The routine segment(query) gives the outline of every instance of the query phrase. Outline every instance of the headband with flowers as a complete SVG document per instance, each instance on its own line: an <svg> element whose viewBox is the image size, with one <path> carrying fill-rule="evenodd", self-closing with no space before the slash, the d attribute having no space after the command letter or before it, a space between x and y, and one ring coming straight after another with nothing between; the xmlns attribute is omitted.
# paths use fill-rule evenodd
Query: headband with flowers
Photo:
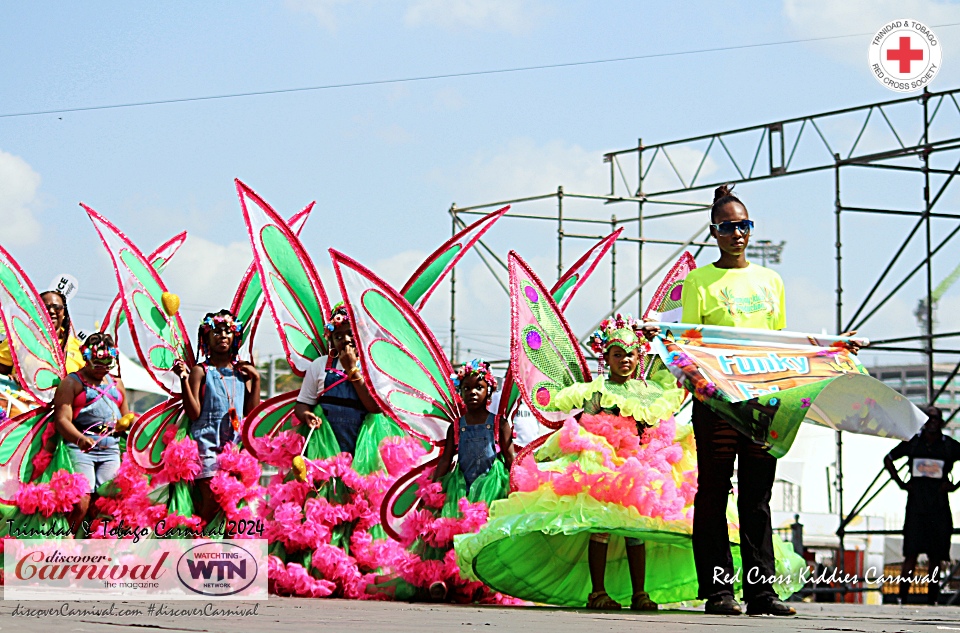
<svg viewBox="0 0 960 633"><path fill-rule="evenodd" d="M238 336L242 331L243 326L242 321L234 318L232 314L208 314L201 322L201 328L204 334L224 326Z"/></svg>
<svg viewBox="0 0 960 633"><path fill-rule="evenodd" d="M477 375L485 380L491 393L497 390L497 381L491 370L489 363L481 359L474 359L459 367L451 377L456 387L459 388L466 377L473 375Z"/></svg>
<svg viewBox="0 0 960 633"><path fill-rule="evenodd" d="M333 306L331 310L329 322L325 324L325 328L328 338L332 338L333 333L336 328L342 324L349 321L349 314L343 301L340 301Z"/></svg>
<svg viewBox="0 0 960 633"><path fill-rule="evenodd" d="M589 340L591 349L597 356L601 371L604 365L603 354L612 346L617 346L628 352L641 348L644 341L639 337L635 329L641 325L640 321L634 318L629 314L624 315L617 313L613 317L603 320L598 328L591 336Z"/></svg>
<svg viewBox="0 0 960 633"><path fill-rule="evenodd" d="M200 350L204 355L209 355L208 340L208 335L215 330L224 328L233 333L234 337L231 347L231 355L236 356L239 352L242 340L243 323L227 310L222 310L218 313L209 313L204 316L200 323L198 338L198 342Z"/></svg>

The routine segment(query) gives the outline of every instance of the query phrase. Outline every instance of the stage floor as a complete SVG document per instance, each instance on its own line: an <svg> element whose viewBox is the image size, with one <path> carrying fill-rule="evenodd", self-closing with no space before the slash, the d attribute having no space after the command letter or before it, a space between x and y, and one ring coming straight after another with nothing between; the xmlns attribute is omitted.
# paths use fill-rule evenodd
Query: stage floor
<svg viewBox="0 0 960 633"><path fill-rule="evenodd" d="M348 601L340 600L275 598L261 603L223 602L207 603L199 601L156 603L142 602L114 602L114 614L68 613L73 610L111 609L111 602L0 602L0 628L25 632L58 630L87 632L149 629L195 631L311 633L317 631L364 633L404 632L511 631L562 633L592 633L634 631L673 633L696 631L719 631L721 627L735 626L742 631L808 631L921 632L960 631L960 608L839 605L794 603L800 614L794 618L706 616L701 610L662 611L656 614L638 614L627 611L600 613L582 610L531 607L515 608ZM208 603L215 609L255 609L257 613L238 616L173 614L172 609L204 609ZM65 615L30 613L28 609L63 610ZM139 615L118 615L121 609L139 610Z"/></svg>

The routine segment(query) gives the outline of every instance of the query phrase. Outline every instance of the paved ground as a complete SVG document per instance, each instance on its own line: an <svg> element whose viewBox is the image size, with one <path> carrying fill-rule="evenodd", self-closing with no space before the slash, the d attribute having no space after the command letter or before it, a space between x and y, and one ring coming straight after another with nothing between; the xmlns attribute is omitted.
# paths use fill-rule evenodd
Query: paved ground
<svg viewBox="0 0 960 633"><path fill-rule="evenodd" d="M258 603L205 602L173 602L151 603L129 602L28 602L0 601L0 629L28 632L69 631L91 632L149 628L163 630L210 631L236 633L281 631L291 633L311 633L322 631L365 633L441 631L445 633L512 631L562 633L593 633L633 631L648 633L737 630L747 633L766 631L938 632L960 631L960 607L916 607L798 604L799 615L795 618L707 616L700 611L668 611L655 614L599 613L572 609L459 606L333 600L277 599ZM209 605L215 609L237 609L257 612L244 615L187 615L170 613L174 609L203 609ZM55 610L55 615L30 613L28 609ZM120 615L122 609L139 611L135 614ZM92 610L110 610L114 613L94 614Z"/></svg>

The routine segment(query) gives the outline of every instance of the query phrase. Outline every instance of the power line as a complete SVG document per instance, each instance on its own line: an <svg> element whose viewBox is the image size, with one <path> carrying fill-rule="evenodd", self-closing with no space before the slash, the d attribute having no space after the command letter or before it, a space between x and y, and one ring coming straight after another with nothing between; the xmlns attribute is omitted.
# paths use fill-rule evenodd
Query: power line
<svg viewBox="0 0 960 633"><path fill-rule="evenodd" d="M395 84L432 81L444 79L484 76L576 67L691 55L777 46L869 36L875 32L861 33L719 47L601 59L515 67L377 80L370 80L313 86L167 99L55 109L0 114L0 118L10 118L151 106L297 93ZM934 28L947 28L960 25L960 23L934 25Z"/></svg>

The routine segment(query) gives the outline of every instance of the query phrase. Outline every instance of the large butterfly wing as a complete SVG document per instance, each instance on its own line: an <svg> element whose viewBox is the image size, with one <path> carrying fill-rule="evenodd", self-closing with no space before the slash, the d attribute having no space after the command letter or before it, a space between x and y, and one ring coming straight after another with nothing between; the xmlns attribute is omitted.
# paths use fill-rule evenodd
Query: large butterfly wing
<svg viewBox="0 0 960 633"><path fill-rule="evenodd" d="M611 248L624 229L621 227L595 244L589 249L559 278L550 291L561 312L565 310L578 291L592 274L603 257ZM513 371L509 367L505 376L498 414L503 418L512 419L516 412L520 399L520 393L513 376Z"/></svg>
<svg viewBox="0 0 960 633"><path fill-rule="evenodd" d="M398 292L356 261L331 249L335 270L357 340L363 375L370 392L384 411L409 433L438 445L444 443L449 425L459 419L463 407L451 377L453 370L440 345L416 311Z"/></svg>
<svg viewBox="0 0 960 633"><path fill-rule="evenodd" d="M551 294L555 300L561 312L565 310L579 289L587 280L593 272L603 257L612 247L623 231L623 226L595 244L565 272L551 289Z"/></svg>
<svg viewBox="0 0 960 633"><path fill-rule="evenodd" d="M81 204L87 212L112 260L123 302L123 307L130 320L129 327L139 357L143 366L159 386L171 394L179 393L181 388L180 379L171 370L176 360L181 359L190 367L195 361L188 335L179 313L170 316L166 314L162 305L162 294L168 290L159 275L139 249L115 226L95 211L85 205Z"/></svg>
<svg viewBox="0 0 960 633"><path fill-rule="evenodd" d="M12 355L14 371L20 386L38 401L51 402L57 386L65 376L64 357L52 323L37 290L18 264L6 250L0 247L0 313Z"/></svg>
<svg viewBox="0 0 960 633"><path fill-rule="evenodd" d="M289 363L296 375L303 376L312 361L326 353L326 344L323 333L324 324L330 310L329 303L316 268L299 239L286 223L248 186L237 179L236 184L266 304L274 320Z"/></svg>
<svg viewBox="0 0 960 633"><path fill-rule="evenodd" d="M696 267L695 259L689 252L685 251L671 268L654 293L648 307L643 315L643 319L667 323L676 323L681 321L682 315L681 297L683 284L688 273ZM648 357L651 353L652 348L649 342L645 341L639 374L648 376L662 369L666 369L661 358L655 354L648 363Z"/></svg>
<svg viewBox="0 0 960 633"><path fill-rule="evenodd" d="M163 244L147 257L151 264L158 274L162 273L170 259L175 255L186 239L187 233L183 231ZM111 304L101 324L100 331L110 333L115 341L119 341L119 331L126 320L126 316L123 310L122 296L118 293Z"/></svg>
<svg viewBox="0 0 960 633"><path fill-rule="evenodd" d="M670 270L652 296L649 306L643 315L643 319L674 323L680 322L682 313L681 299L683 282L690 271L696 268L696 263L692 255L685 251Z"/></svg>
<svg viewBox="0 0 960 633"><path fill-rule="evenodd" d="M466 253L499 218L506 214L510 207L506 206L485 216L461 230L432 253L420 266L401 289L401 293L417 311L421 310L431 295L446 275Z"/></svg>
<svg viewBox="0 0 960 633"><path fill-rule="evenodd" d="M246 348L244 356L248 359L253 359L253 348L254 336L265 307L262 301L263 293L259 274L255 262L251 262L243 277L233 300L230 310L243 323L243 330L241 336ZM313 202L287 220L287 224L298 237L315 204Z"/></svg>
<svg viewBox="0 0 960 633"><path fill-rule="evenodd" d="M292 428L294 420L293 414L300 391L294 390L264 401L244 417L242 429L242 444L255 457L262 461L264 457L260 454L261 442L266 438L271 438L281 432Z"/></svg>
<svg viewBox="0 0 960 633"><path fill-rule="evenodd" d="M590 380L590 373L580 348L556 302L530 268L515 252L511 251L508 256L511 297L511 367L524 402L545 426L557 427L572 414L559 410L552 404L557 392L572 384Z"/></svg>
<svg viewBox="0 0 960 633"><path fill-rule="evenodd" d="M130 429L127 441L127 449L137 465L150 473L158 472L163 469L162 455L171 436L176 434L176 429L189 424L182 401L179 397L174 397L158 404L139 417Z"/></svg>
<svg viewBox="0 0 960 633"><path fill-rule="evenodd" d="M33 457L42 449L43 433L48 424L53 424L53 409L52 404L34 409L16 417L6 419L0 423L0 503L12 504L21 483L32 481L39 473L34 473Z"/></svg>

